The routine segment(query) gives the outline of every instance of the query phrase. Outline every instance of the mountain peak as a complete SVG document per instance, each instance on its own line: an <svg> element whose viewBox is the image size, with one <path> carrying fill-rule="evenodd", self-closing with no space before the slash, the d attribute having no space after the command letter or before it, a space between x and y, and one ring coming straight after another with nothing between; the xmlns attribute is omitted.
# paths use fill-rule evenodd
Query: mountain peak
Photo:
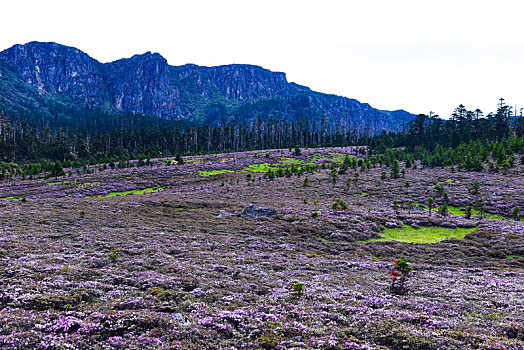
<svg viewBox="0 0 524 350"><path fill-rule="evenodd" d="M53 42L43 42L33 41L25 44L17 44L6 50L2 51L2 53L13 53L24 54L26 55L31 53L36 54L34 53L48 54L52 52L54 53L67 54L75 54L89 56L85 53L78 49L74 47L64 45Z"/></svg>
<svg viewBox="0 0 524 350"><path fill-rule="evenodd" d="M147 59L156 59L165 60L165 58L157 52L153 53L150 51L148 51L142 54L137 54L133 55L130 59L134 60Z"/></svg>
<svg viewBox="0 0 524 350"><path fill-rule="evenodd" d="M318 120L323 114L331 127L356 128L364 133L399 130L404 122L413 118L411 114L378 110L353 99L320 93L287 81L285 73L271 71L260 66L245 64L235 64L207 67L190 64L179 66L169 66L165 58L158 53L150 51L127 58L103 64L78 49L52 42L32 42L22 45L16 45L0 53L0 69L11 71L8 78L13 81L0 80L0 109L29 111L33 113L57 114L58 106L67 105L74 109L89 107L109 108L122 113L136 113L159 116L168 119L184 119L200 123L215 124L233 120L242 121L271 116L292 121L304 119ZM36 101L28 108L27 101Z"/></svg>

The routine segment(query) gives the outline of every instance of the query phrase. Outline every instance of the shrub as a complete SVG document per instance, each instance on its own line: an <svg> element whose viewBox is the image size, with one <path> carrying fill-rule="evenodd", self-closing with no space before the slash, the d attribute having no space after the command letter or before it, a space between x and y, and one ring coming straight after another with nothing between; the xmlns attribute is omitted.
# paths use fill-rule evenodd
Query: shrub
<svg viewBox="0 0 524 350"><path fill-rule="evenodd" d="M428 204L429 214L427 215L431 216L431 212L432 210L436 205L435 200L431 197L426 200L426 201Z"/></svg>
<svg viewBox="0 0 524 350"><path fill-rule="evenodd" d="M347 203L339 198L331 205L331 209L336 210L338 209L343 210L347 210L348 208L348 207Z"/></svg>
<svg viewBox="0 0 524 350"><path fill-rule="evenodd" d="M410 200L406 203L408 210L409 213L412 209L416 208L415 207L415 201L411 200Z"/></svg>
<svg viewBox="0 0 524 350"><path fill-rule="evenodd" d="M116 261L119 257L119 254L120 250L116 248L112 248L108 254L107 253L108 258L112 261Z"/></svg>
<svg viewBox="0 0 524 350"><path fill-rule="evenodd" d="M443 196L444 194L445 192L446 194L444 187L441 185L436 185L435 188L436 191L439 196Z"/></svg>
<svg viewBox="0 0 524 350"><path fill-rule="evenodd" d="M303 181L303 187L307 187L309 182L309 178L306 176Z"/></svg>
<svg viewBox="0 0 524 350"><path fill-rule="evenodd" d="M516 221L520 221L521 215L521 208L520 210L519 206L515 206L512 211L512 213Z"/></svg>
<svg viewBox="0 0 524 350"><path fill-rule="evenodd" d="M412 261L409 259L402 259L391 259L394 263L393 268L389 272L391 283L390 289L394 294L403 295L407 293L409 289L406 285L407 279L411 278L411 274L410 274L413 269L408 263Z"/></svg>
<svg viewBox="0 0 524 350"><path fill-rule="evenodd" d="M392 207L396 214L398 215L399 211L399 207L400 209L398 202L396 201L394 201L392 205Z"/></svg>
<svg viewBox="0 0 524 350"><path fill-rule="evenodd" d="M292 285L291 289L292 289L291 295L295 297L299 298L303 296L305 287L305 283L303 282L294 282Z"/></svg>
<svg viewBox="0 0 524 350"><path fill-rule="evenodd" d="M448 206L445 204L443 204L439 206L437 210L438 210L438 213L442 216L446 216L448 212Z"/></svg>
<svg viewBox="0 0 524 350"><path fill-rule="evenodd" d="M481 219L483 218L484 208L485 204L486 206L486 202L484 198L482 197L481 197L477 199L476 204L477 209L479 212L479 218Z"/></svg>
<svg viewBox="0 0 524 350"><path fill-rule="evenodd" d="M477 195L479 193L480 187L480 183L478 181L474 181L470 187L468 187L468 192L473 195Z"/></svg>
<svg viewBox="0 0 524 350"><path fill-rule="evenodd" d="M473 207L471 206L466 206L465 211L465 217L466 219L470 219L472 215L472 213Z"/></svg>
<svg viewBox="0 0 524 350"><path fill-rule="evenodd" d="M399 177L400 167L399 169L399 164L397 160L394 160L391 167L390 172L391 178L397 178Z"/></svg>
<svg viewBox="0 0 524 350"><path fill-rule="evenodd" d="M27 308L42 311L46 310L53 309L61 310L68 309L81 303L82 299L81 295L66 295L51 294L47 295L38 295L33 298L25 305Z"/></svg>

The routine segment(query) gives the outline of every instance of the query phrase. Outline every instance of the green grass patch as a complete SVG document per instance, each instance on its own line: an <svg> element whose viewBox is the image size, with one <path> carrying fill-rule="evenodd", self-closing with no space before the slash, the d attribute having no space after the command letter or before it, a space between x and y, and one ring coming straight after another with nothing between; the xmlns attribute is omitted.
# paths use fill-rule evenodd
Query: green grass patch
<svg viewBox="0 0 524 350"><path fill-rule="evenodd" d="M15 199L22 198L22 196L8 196L10 197L6 197L0 198L0 200L4 200Z"/></svg>
<svg viewBox="0 0 524 350"><path fill-rule="evenodd" d="M406 225L402 228L386 228L384 232L381 234L381 238L367 240L362 242L383 241L395 241L409 243L435 243L452 238L463 239L468 234L473 232L478 228L447 228L436 226L425 226L415 229L408 225Z"/></svg>
<svg viewBox="0 0 524 350"><path fill-rule="evenodd" d="M363 193L355 194L352 196L361 197L365 197L369 196L369 193L365 192L361 192Z"/></svg>
<svg viewBox="0 0 524 350"><path fill-rule="evenodd" d="M305 161L300 159L297 159L289 157L281 157L281 162L278 164L285 165L300 165L305 163Z"/></svg>
<svg viewBox="0 0 524 350"><path fill-rule="evenodd" d="M51 186L54 185L67 184L72 182L70 181L64 181L60 182L51 182L46 184L49 185Z"/></svg>
<svg viewBox="0 0 524 350"><path fill-rule="evenodd" d="M441 181L437 182L438 184L451 183L458 183L461 181L454 179L446 179L445 181Z"/></svg>
<svg viewBox="0 0 524 350"><path fill-rule="evenodd" d="M204 176L211 176L226 173L232 173L235 171L226 169L219 169L221 170L203 171L198 171L199 175Z"/></svg>
<svg viewBox="0 0 524 350"><path fill-rule="evenodd" d="M324 160L328 160L332 162L341 163L343 163L345 159L346 155L347 154L343 153L331 152L330 151L329 156L327 156L320 154L315 154L311 160L305 165L316 165L317 161ZM356 157L357 156L351 155L347 155L349 159L355 159Z"/></svg>
<svg viewBox="0 0 524 350"><path fill-rule="evenodd" d="M319 154L315 154L311 161L306 164L311 165L312 165L316 163L317 161L322 160L323 160L331 159L325 156L323 156Z"/></svg>
<svg viewBox="0 0 524 350"><path fill-rule="evenodd" d="M453 206L448 206L448 212L455 215L465 216L465 212L466 211L461 208ZM503 216L503 215L484 212L483 213L483 218L501 220L507 220L509 219ZM474 217L478 217L480 212L477 209L473 208L471 212L472 216L472 218ZM423 208L427 211L430 210L426 207ZM432 210L432 211L436 213L436 208ZM434 215L433 212L432 215Z"/></svg>
<svg viewBox="0 0 524 350"><path fill-rule="evenodd" d="M87 182L78 184L78 187L82 187L95 186L99 185L104 184L104 182L100 182L96 181L98 182Z"/></svg>
<svg viewBox="0 0 524 350"><path fill-rule="evenodd" d="M276 167L268 163L260 163L256 164L252 164L245 168L244 167L244 171L257 172L267 172L270 168L273 172L274 171L278 170L279 167Z"/></svg>
<svg viewBox="0 0 524 350"><path fill-rule="evenodd" d="M155 188L149 188L138 190L132 190L120 192L113 192L102 195L98 195L94 197L102 198L118 196L134 195L139 194L153 193L158 192L165 189L162 187L159 187Z"/></svg>
<svg viewBox="0 0 524 350"><path fill-rule="evenodd" d="M270 169L272 171L276 171L280 168L284 169L288 167L293 166L298 170L302 170L304 166L311 165L317 165L316 161L323 160L328 160L334 162L342 163L347 155L342 153L336 153L332 152L328 154L331 156L325 156L321 154L315 154L313 158L308 162L301 159L296 159L292 157L281 157L279 163L275 164L266 163L262 163L252 164L247 167L243 169L243 172L266 172ZM349 155L350 158L355 158L355 156Z"/></svg>
<svg viewBox="0 0 524 350"><path fill-rule="evenodd" d="M322 237L318 237L320 241L327 243L335 243L335 241L334 240L330 240Z"/></svg>
<svg viewBox="0 0 524 350"><path fill-rule="evenodd" d="M334 162L342 163L344 160L346 156L346 154L342 153L330 152L329 154L333 157L330 159ZM355 158L355 156L350 156L348 155L349 158Z"/></svg>

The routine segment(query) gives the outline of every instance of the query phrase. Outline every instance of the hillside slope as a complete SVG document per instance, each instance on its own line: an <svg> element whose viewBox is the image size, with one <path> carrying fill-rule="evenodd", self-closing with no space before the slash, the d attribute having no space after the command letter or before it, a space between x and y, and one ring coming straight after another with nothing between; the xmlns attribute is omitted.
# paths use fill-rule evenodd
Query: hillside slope
<svg viewBox="0 0 524 350"><path fill-rule="evenodd" d="M0 108L10 113L26 114L59 115L70 118L79 116L83 107L96 108L108 113L123 113L144 114L172 120L184 120L215 125L234 119L240 121L253 120L259 116L266 118L272 115L279 119L293 120L307 118L317 121L324 117L328 128L336 126L368 133L398 130L414 116L406 111L382 111L353 99L316 92L302 86L287 81L285 73L273 72L258 66L239 64L211 67L206 67L189 64L181 66L170 66L160 54L151 52L108 63L101 63L80 50L55 43L32 42L24 45L16 45L0 53Z"/></svg>

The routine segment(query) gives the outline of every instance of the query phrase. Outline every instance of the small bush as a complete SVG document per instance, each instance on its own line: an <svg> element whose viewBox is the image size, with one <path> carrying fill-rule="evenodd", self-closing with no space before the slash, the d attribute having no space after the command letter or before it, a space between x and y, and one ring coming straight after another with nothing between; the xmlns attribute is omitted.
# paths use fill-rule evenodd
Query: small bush
<svg viewBox="0 0 524 350"><path fill-rule="evenodd" d="M442 216L446 216L448 212L448 206L445 204L443 204L439 206L437 210L440 215Z"/></svg>
<svg viewBox="0 0 524 350"><path fill-rule="evenodd" d="M294 282L292 285L292 290L291 295L298 298L302 297L304 295L305 283L303 282Z"/></svg>
<svg viewBox="0 0 524 350"><path fill-rule="evenodd" d="M520 221L521 215L521 210L519 206L515 206L512 211L513 216L516 221Z"/></svg>
<svg viewBox="0 0 524 350"><path fill-rule="evenodd" d="M108 258L112 261L116 261L119 257L120 256L119 254L120 250L116 248L112 248L108 254L107 253Z"/></svg>
<svg viewBox="0 0 524 350"><path fill-rule="evenodd" d="M472 215L472 213L473 207L471 206L466 206L465 211L465 217L466 219L470 219Z"/></svg>
<svg viewBox="0 0 524 350"><path fill-rule="evenodd" d="M407 279L411 278L410 272L414 269L409 265L410 259L391 259L394 263L393 268L389 272L391 283L390 289L394 294L403 295L407 293L409 289L406 285Z"/></svg>

